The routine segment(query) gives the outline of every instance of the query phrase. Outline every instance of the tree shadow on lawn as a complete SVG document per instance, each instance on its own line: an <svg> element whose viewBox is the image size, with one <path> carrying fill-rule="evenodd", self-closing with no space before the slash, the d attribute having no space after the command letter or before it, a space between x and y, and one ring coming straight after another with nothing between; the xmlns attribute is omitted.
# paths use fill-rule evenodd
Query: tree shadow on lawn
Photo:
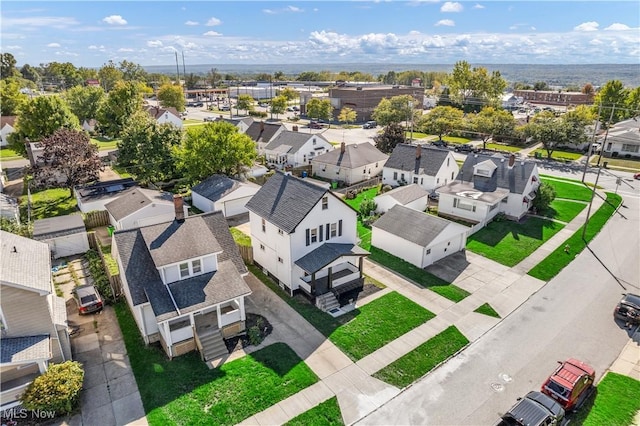
<svg viewBox="0 0 640 426"><path fill-rule="evenodd" d="M522 237L526 237L544 242L545 227L552 230L562 228L562 225L547 219L532 217L526 217L519 222L504 220L491 222L478 232L469 237L469 240L476 241L491 247L495 247L501 243L509 234L513 240L520 241Z"/></svg>

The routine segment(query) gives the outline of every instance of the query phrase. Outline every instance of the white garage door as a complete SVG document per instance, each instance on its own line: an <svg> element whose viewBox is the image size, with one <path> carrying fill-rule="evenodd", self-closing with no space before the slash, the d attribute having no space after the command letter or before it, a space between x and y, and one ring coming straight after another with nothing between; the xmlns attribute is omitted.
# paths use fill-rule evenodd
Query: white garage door
<svg viewBox="0 0 640 426"><path fill-rule="evenodd" d="M80 233L66 236L58 237L51 241L50 244L55 259L83 253L89 250L89 246L86 233Z"/></svg>
<svg viewBox="0 0 640 426"><path fill-rule="evenodd" d="M238 198L240 199L226 201L224 204L224 209L223 214L227 217L233 216L248 212L248 211L245 207L246 203L252 198L250 197Z"/></svg>

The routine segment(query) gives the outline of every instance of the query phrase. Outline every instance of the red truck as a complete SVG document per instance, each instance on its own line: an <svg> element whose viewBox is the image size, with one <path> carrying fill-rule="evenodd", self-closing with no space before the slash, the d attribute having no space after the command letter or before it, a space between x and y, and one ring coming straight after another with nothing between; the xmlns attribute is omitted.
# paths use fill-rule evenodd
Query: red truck
<svg viewBox="0 0 640 426"><path fill-rule="evenodd" d="M585 363L574 358L570 358L563 362L559 361L559 365L552 375L542 385L541 392L556 400L567 412L577 409L584 402L594 389L593 385L595 378L595 372L593 368Z"/></svg>

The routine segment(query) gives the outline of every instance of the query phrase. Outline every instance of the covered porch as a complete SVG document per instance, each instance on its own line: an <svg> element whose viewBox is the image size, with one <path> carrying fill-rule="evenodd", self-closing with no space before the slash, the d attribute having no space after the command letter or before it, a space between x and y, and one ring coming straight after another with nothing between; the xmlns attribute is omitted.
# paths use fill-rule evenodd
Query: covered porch
<svg viewBox="0 0 640 426"><path fill-rule="evenodd" d="M6 338L0 340L1 357L0 372L1 381L0 386L0 408L5 410L20 404L19 398L21 394L34 379L47 371L49 360L51 356L51 342L48 334L47 335L33 336Z"/></svg>

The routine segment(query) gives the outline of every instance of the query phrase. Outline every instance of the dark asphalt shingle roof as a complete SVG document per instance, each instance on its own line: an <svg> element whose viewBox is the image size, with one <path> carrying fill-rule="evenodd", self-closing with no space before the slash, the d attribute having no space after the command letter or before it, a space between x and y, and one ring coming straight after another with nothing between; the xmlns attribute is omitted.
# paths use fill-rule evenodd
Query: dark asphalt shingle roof
<svg viewBox="0 0 640 426"><path fill-rule="evenodd" d="M106 204L105 209L118 221L147 206L162 200L169 202L173 202L172 194L157 192L159 191L146 190L135 187L124 192L116 199Z"/></svg>
<svg viewBox="0 0 640 426"><path fill-rule="evenodd" d="M255 121L250 124L245 133L247 135L255 142L268 143L274 136L277 132L283 128L283 124L277 124Z"/></svg>
<svg viewBox="0 0 640 426"><path fill-rule="evenodd" d="M472 183L475 189L482 192L491 192L499 188L507 189L511 193L522 194L536 166L536 162L516 160L512 168L508 167L509 159L501 155L497 154L492 156L479 154L468 155L460 170L456 180L459 181ZM496 166L495 170L490 177L474 175L474 166L485 161L493 162Z"/></svg>
<svg viewBox="0 0 640 426"><path fill-rule="evenodd" d="M87 231L81 215L77 214L67 215L35 220L33 226L33 238L36 240L42 240L79 233Z"/></svg>
<svg viewBox="0 0 640 426"><path fill-rule="evenodd" d="M330 263L343 256L354 255L364 256L369 254L367 251L354 244L325 243L294 262L294 263L308 273L314 273L320 270Z"/></svg>
<svg viewBox="0 0 640 426"><path fill-rule="evenodd" d="M238 181L230 178L224 175L213 175L192 188L192 191L212 201L216 201L238 188L242 184Z"/></svg>
<svg viewBox="0 0 640 426"><path fill-rule="evenodd" d="M46 360L51 358L50 335L36 335L32 336L5 338L0 338L0 360L1 364L16 363L34 362L38 360Z"/></svg>
<svg viewBox="0 0 640 426"><path fill-rule="evenodd" d="M314 138L320 141L324 141L325 143L330 145L329 141L320 134L311 134L292 131L284 130L266 145L264 149L268 151L274 151L292 154L297 152L310 140Z"/></svg>
<svg viewBox="0 0 640 426"><path fill-rule="evenodd" d="M414 210L400 205L396 205L377 220L372 226L380 229L423 247L427 246L447 227L454 223L439 217Z"/></svg>
<svg viewBox="0 0 640 426"><path fill-rule="evenodd" d="M390 157L383 153L370 143L366 143L345 145L345 152L342 152L341 148L331 150L312 159L312 163L318 163L341 166L351 169L362 167L378 162L384 162Z"/></svg>
<svg viewBox="0 0 640 426"><path fill-rule="evenodd" d="M213 212L200 215L187 217L181 225L187 225L181 229L175 226L177 222L165 223L142 228L115 232L114 237L134 305L150 302L158 321L163 321L177 315L176 308L171 298L171 294L180 309L195 310L200 308L196 307L191 308L189 304L194 303L199 306L206 300L208 304L219 298L227 300L246 294L247 289L237 280L243 280L240 274L245 274L247 270L229 230L227 222L221 212ZM204 238L212 245L205 254L223 250L217 257L219 270L214 273L209 273L176 282L166 287L162 282L145 238L144 231L147 227L155 229L145 234L147 238L156 236L151 242L158 257L163 261L170 257L186 259L190 256L196 257L204 249L198 240ZM208 296L197 295L198 288ZM176 254L164 253L174 249ZM193 244L196 248L188 247Z"/></svg>
<svg viewBox="0 0 640 426"><path fill-rule="evenodd" d="M297 226L328 191L326 188L305 181L290 175L286 175L277 171L262 187L245 206L250 211L270 222L287 233L293 232Z"/></svg>
<svg viewBox="0 0 640 426"><path fill-rule="evenodd" d="M132 187L137 186L137 182L130 178L122 179L108 181L98 182L92 184L76 187L74 190L79 197L81 201L86 202L94 200L117 197L123 191Z"/></svg>
<svg viewBox="0 0 640 426"><path fill-rule="evenodd" d="M421 153L419 160L416 156L417 145L401 144L397 144L386 163L384 168L389 168L407 171L413 171L415 172L421 168L424 169L424 174L431 176L435 176L442 166L449 154L449 150L428 146L422 145L420 149Z"/></svg>

